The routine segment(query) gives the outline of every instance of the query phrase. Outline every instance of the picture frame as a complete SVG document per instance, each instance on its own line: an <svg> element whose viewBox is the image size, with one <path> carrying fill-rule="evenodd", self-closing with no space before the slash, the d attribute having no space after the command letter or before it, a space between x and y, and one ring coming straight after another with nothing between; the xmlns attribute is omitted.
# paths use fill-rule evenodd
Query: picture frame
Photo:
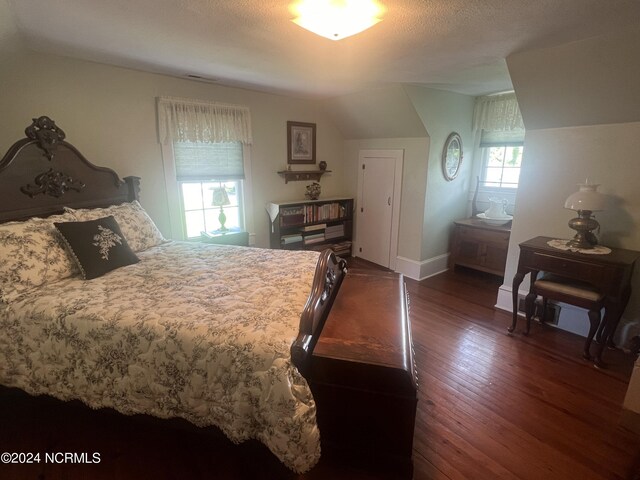
<svg viewBox="0 0 640 480"><path fill-rule="evenodd" d="M287 121L287 164L316 164L316 123L310 123Z"/></svg>

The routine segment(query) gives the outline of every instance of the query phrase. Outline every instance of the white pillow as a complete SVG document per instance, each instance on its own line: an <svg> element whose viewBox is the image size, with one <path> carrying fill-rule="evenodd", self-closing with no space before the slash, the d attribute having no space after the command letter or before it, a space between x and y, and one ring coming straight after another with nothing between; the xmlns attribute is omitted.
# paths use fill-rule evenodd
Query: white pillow
<svg viewBox="0 0 640 480"><path fill-rule="evenodd" d="M73 213L79 221L95 220L104 217L113 216L120 227L121 231L130 247L135 252L143 251L166 242L166 240L138 201L134 201L130 203L125 203L104 208L86 209L79 209L77 210L65 207L65 211Z"/></svg>
<svg viewBox="0 0 640 480"><path fill-rule="evenodd" d="M54 226L54 222L62 222L75 221L75 216L71 212L46 218L33 218L23 222L12 222L0 224L0 300L7 303L18 298L32 289L45 284L66 278L79 272L77 268L65 249L64 243Z"/></svg>

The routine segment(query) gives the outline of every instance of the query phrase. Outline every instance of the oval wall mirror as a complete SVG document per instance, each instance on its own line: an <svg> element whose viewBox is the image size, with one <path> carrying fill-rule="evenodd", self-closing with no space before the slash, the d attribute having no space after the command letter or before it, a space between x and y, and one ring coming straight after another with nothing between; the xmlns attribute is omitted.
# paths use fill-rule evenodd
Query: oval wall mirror
<svg viewBox="0 0 640 480"><path fill-rule="evenodd" d="M452 132L448 137L443 148L442 163L443 173L447 181L451 181L458 175L463 157L463 149L461 137L458 133Z"/></svg>

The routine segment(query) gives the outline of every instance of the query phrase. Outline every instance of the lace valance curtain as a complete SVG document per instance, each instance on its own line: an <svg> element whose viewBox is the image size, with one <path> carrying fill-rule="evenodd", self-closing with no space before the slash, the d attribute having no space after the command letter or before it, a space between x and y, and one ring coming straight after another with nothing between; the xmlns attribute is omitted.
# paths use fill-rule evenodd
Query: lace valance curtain
<svg viewBox="0 0 640 480"><path fill-rule="evenodd" d="M514 146L523 145L524 141L525 130L515 93L508 93L506 94L478 97L476 100L474 111L473 128L481 131L480 147L488 147L500 145L510 145Z"/></svg>
<svg viewBox="0 0 640 480"><path fill-rule="evenodd" d="M478 97L475 104L474 113L473 126L474 130L505 131L520 130L524 130L524 126L515 93L504 94Z"/></svg>
<svg viewBox="0 0 640 480"><path fill-rule="evenodd" d="M202 142L206 143L227 142L240 142L248 146L252 143L250 111L248 107L172 97L158 97L158 123L159 139L161 143L166 145L176 142Z"/></svg>

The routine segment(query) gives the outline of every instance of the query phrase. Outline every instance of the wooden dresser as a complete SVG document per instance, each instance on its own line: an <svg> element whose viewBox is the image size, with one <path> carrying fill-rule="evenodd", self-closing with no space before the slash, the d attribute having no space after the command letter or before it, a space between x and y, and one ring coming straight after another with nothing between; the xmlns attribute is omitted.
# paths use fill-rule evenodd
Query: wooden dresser
<svg viewBox="0 0 640 480"><path fill-rule="evenodd" d="M451 245L451 250L449 262L449 269L459 265L497 275L504 276L511 227L510 223L503 226L490 226L480 220L471 218L455 221Z"/></svg>
<svg viewBox="0 0 640 480"><path fill-rule="evenodd" d="M412 466L413 438L417 401L417 384L405 287L402 275L380 272L373 274L362 271L350 270L343 282L313 353L308 379L317 405L317 417L321 435L323 455L337 455L351 462L362 463L377 469L387 467L405 478L411 478Z"/></svg>

